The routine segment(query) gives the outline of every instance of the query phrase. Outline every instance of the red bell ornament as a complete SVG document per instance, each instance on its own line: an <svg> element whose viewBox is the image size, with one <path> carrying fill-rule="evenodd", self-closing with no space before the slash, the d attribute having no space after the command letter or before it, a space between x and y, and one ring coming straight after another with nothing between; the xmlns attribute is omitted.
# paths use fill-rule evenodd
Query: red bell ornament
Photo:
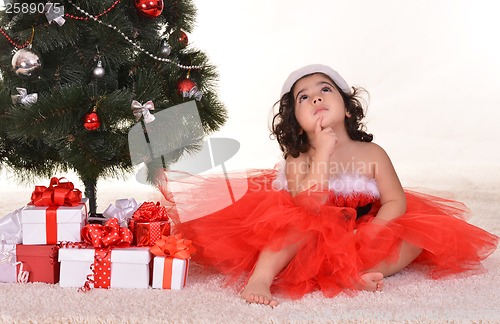
<svg viewBox="0 0 500 324"><path fill-rule="evenodd" d="M84 126L87 130L92 131L98 129L100 126L100 119L97 113L96 112L92 112L87 114L86 113L84 120Z"/></svg>
<svg viewBox="0 0 500 324"><path fill-rule="evenodd" d="M164 3L163 0L135 0L135 4L136 8L139 12L145 16L153 18L160 16L162 12L164 7Z"/></svg>

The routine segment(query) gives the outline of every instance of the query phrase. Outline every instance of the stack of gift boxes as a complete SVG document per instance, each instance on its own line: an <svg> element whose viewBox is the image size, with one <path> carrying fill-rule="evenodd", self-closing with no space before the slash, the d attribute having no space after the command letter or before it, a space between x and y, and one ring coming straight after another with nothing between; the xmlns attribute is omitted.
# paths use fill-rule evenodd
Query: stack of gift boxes
<svg viewBox="0 0 500 324"><path fill-rule="evenodd" d="M29 204L0 219L0 282L42 282L58 284L62 287L76 287L84 291L94 288L141 288L180 289L186 284L190 255L195 252L190 241L184 239L179 235L170 235L171 225L167 209L158 203L144 202L140 205L132 198L118 200L104 211L103 218L93 218L88 216L88 198L82 198L81 191L74 188L72 183L63 178L52 178L48 187L36 186Z"/></svg>

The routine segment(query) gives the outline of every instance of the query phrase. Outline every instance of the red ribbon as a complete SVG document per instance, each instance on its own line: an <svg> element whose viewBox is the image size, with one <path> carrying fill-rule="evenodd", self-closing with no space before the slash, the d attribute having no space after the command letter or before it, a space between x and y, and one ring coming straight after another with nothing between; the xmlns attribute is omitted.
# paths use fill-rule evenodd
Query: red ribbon
<svg viewBox="0 0 500 324"><path fill-rule="evenodd" d="M57 242L57 210L58 206L50 206L45 210L46 216L46 244L56 244Z"/></svg>
<svg viewBox="0 0 500 324"><path fill-rule="evenodd" d="M139 222L167 221L169 220L169 218L166 207L160 205L160 202L155 203L153 202L144 202L134 213L132 217L135 220Z"/></svg>
<svg viewBox="0 0 500 324"><path fill-rule="evenodd" d="M154 245L156 241L161 239L164 236L170 236L170 225L169 221L140 222L136 222L132 219L130 223L129 227L133 233L134 237L134 244L138 246L150 246Z"/></svg>
<svg viewBox="0 0 500 324"><path fill-rule="evenodd" d="M162 280L162 288L165 289L171 289L172 285L173 266L173 262L174 258L170 257L165 257L164 262L164 270ZM188 270L188 266L189 260L185 260L186 264L186 267L184 271L184 278L183 282L182 287L186 285L187 276Z"/></svg>
<svg viewBox="0 0 500 324"><path fill-rule="evenodd" d="M94 276L94 288L109 288L111 281L111 249L107 248L96 248L94 258L94 266L93 270Z"/></svg>
<svg viewBox="0 0 500 324"><path fill-rule="evenodd" d="M131 231L128 228L120 227L117 218L110 218L104 225L98 224L89 224L84 227L81 232L83 241L95 248L94 261L91 267L93 274L93 280L88 276L84 286L79 290L86 291L90 290L90 283L93 283L95 288L109 288L111 276L111 249L114 247L126 247L131 245L133 236Z"/></svg>
<svg viewBox="0 0 500 324"><path fill-rule="evenodd" d="M35 186L35 189L32 193L30 203L36 206L48 206L46 213L46 244L57 244L57 208L60 206L76 206L80 204L82 198L82 194L80 190L74 188L73 183L64 178L60 178L52 177L49 184L49 187L41 186Z"/></svg>
<svg viewBox="0 0 500 324"><path fill-rule="evenodd" d="M162 239L156 241L155 245L150 248L151 253L157 256L161 256L177 258L186 260L190 258L196 251L195 247L192 245L192 240L187 240L182 238L182 234L177 234L170 236L162 236Z"/></svg>
<svg viewBox="0 0 500 324"><path fill-rule="evenodd" d="M64 178L58 178L54 177L50 179L49 187L41 186L35 186L35 190L32 192L31 203L36 206L76 206L81 203L82 194L80 190L74 188L73 183Z"/></svg>
<svg viewBox="0 0 500 324"><path fill-rule="evenodd" d="M128 228L120 227L116 218L111 218L104 225L98 224L89 224L84 227L81 232L83 241L96 248L115 247L125 247L130 246L133 237L132 233Z"/></svg>

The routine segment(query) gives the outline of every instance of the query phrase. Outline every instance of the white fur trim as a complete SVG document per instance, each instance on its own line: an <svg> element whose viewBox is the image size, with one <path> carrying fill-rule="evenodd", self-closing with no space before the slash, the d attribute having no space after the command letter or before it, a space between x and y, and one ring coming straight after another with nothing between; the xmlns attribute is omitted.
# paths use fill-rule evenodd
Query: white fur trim
<svg viewBox="0 0 500 324"><path fill-rule="evenodd" d="M355 194L362 194L378 198L380 195L375 179L366 177L362 175L351 173L345 173L334 179L330 179L329 184L329 190L335 193L340 195L347 196Z"/></svg>
<svg viewBox="0 0 500 324"><path fill-rule="evenodd" d="M273 181L272 185L275 190L287 190L288 192L288 188L285 170L286 160L285 162L284 160L275 165L275 169L277 169L277 172L276 177Z"/></svg>
<svg viewBox="0 0 500 324"><path fill-rule="evenodd" d="M372 178L368 178L367 176L351 173L345 173L336 178L330 178L329 183L329 190L339 195L346 196L360 194L362 194L377 198L381 196L380 195L376 181ZM277 173L272 185L275 190L288 190L288 188L285 170L285 160L276 165Z"/></svg>

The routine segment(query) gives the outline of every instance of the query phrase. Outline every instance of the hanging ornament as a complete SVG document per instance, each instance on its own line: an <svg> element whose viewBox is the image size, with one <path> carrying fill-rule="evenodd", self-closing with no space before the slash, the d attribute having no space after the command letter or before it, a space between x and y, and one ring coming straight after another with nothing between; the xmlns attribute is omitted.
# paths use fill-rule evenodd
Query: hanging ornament
<svg viewBox="0 0 500 324"><path fill-rule="evenodd" d="M98 78L102 78L105 74L105 71L102 65L102 61L100 59L97 63L97 66L93 69L93 73L94 77Z"/></svg>
<svg viewBox="0 0 500 324"><path fill-rule="evenodd" d="M170 54L172 49L171 48L170 44L165 40L163 40L161 46L159 50L159 54L164 57L168 57Z"/></svg>
<svg viewBox="0 0 500 324"><path fill-rule="evenodd" d="M93 108L92 112L86 114L84 118L84 124L83 124L86 129L90 131L97 130L100 126L100 119L96 111L97 111L97 103Z"/></svg>
<svg viewBox="0 0 500 324"><path fill-rule="evenodd" d="M47 2L44 8L44 12L47 19L49 23L55 22L60 26L61 26L65 23L64 14L64 7L63 5L59 3L55 3L55 4L49 1L50 2Z"/></svg>
<svg viewBox="0 0 500 324"><path fill-rule="evenodd" d="M153 18L160 16L163 10L164 5L163 0L135 0L135 4L136 8L139 12L145 16Z"/></svg>
<svg viewBox="0 0 500 324"><path fill-rule="evenodd" d="M186 33L184 31L180 30L176 30L171 34L169 38L171 41L172 46L175 48L181 48L179 49L185 48L188 44L188 37Z"/></svg>
<svg viewBox="0 0 500 324"><path fill-rule="evenodd" d="M97 44L96 47L97 54L94 60L98 60L97 65L93 70L93 73L94 77L98 78L102 78L105 74L105 71L102 65L101 55L100 54L99 49Z"/></svg>
<svg viewBox="0 0 500 324"><path fill-rule="evenodd" d="M41 64L40 59L31 49L31 44L25 49L21 49L17 51L14 55L12 59L12 66L14 71L17 75L24 76L31 76L37 73L41 68Z"/></svg>
<svg viewBox="0 0 500 324"><path fill-rule="evenodd" d="M153 101L149 100L144 104L142 104L134 99L131 104L131 107L133 114L135 117L136 122L140 120L142 116L143 117L146 124L151 122L155 120L155 116L149 112L154 110L154 105Z"/></svg>
<svg viewBox="0 0 500 324"><path fill-rule="evenodd" d="M27 89L18 87L15 89L17 90L19 94L17 95L13 95L11 96L13 105L14 104L18 104L17 103L25 105L29 105L33 104L37 102L38 97L37 93L27 94Z"/></svg>
<svg viewBox="0 0 500 324"><path fill-rule="evenodd" d="M189 71L188 74L186 78L185 79L181 79L177 84L177 88L179 93L181 94L183 98L193 98L198 101L200 101L202 97L203 93L199 90L198 89L196 83L189 78Z"/></svg>
<svg viewBox="0 0 500 324"><path fill-rule="evenodd" d="M116 26L109 24L97 18L105 14L122 0L116 0L114 4L107 10L102 14L98 15L92 15L81 8L77 5L71 0L66 1L73 6L77 10L86 16L85 18L82 18L65 14L65 17L68 17L76 19L88 20L92 19L96 22L113 30L120 35L133 46L139 51L150 57L156 61L163 62L175 65L181 69L187 70L192 69L201 69L206 68L202 65L192 65L188 66L179 63L175 60L163 57L159 57L153 54L134 41ZM2 30L0 27L0 33Z"/></svg>

